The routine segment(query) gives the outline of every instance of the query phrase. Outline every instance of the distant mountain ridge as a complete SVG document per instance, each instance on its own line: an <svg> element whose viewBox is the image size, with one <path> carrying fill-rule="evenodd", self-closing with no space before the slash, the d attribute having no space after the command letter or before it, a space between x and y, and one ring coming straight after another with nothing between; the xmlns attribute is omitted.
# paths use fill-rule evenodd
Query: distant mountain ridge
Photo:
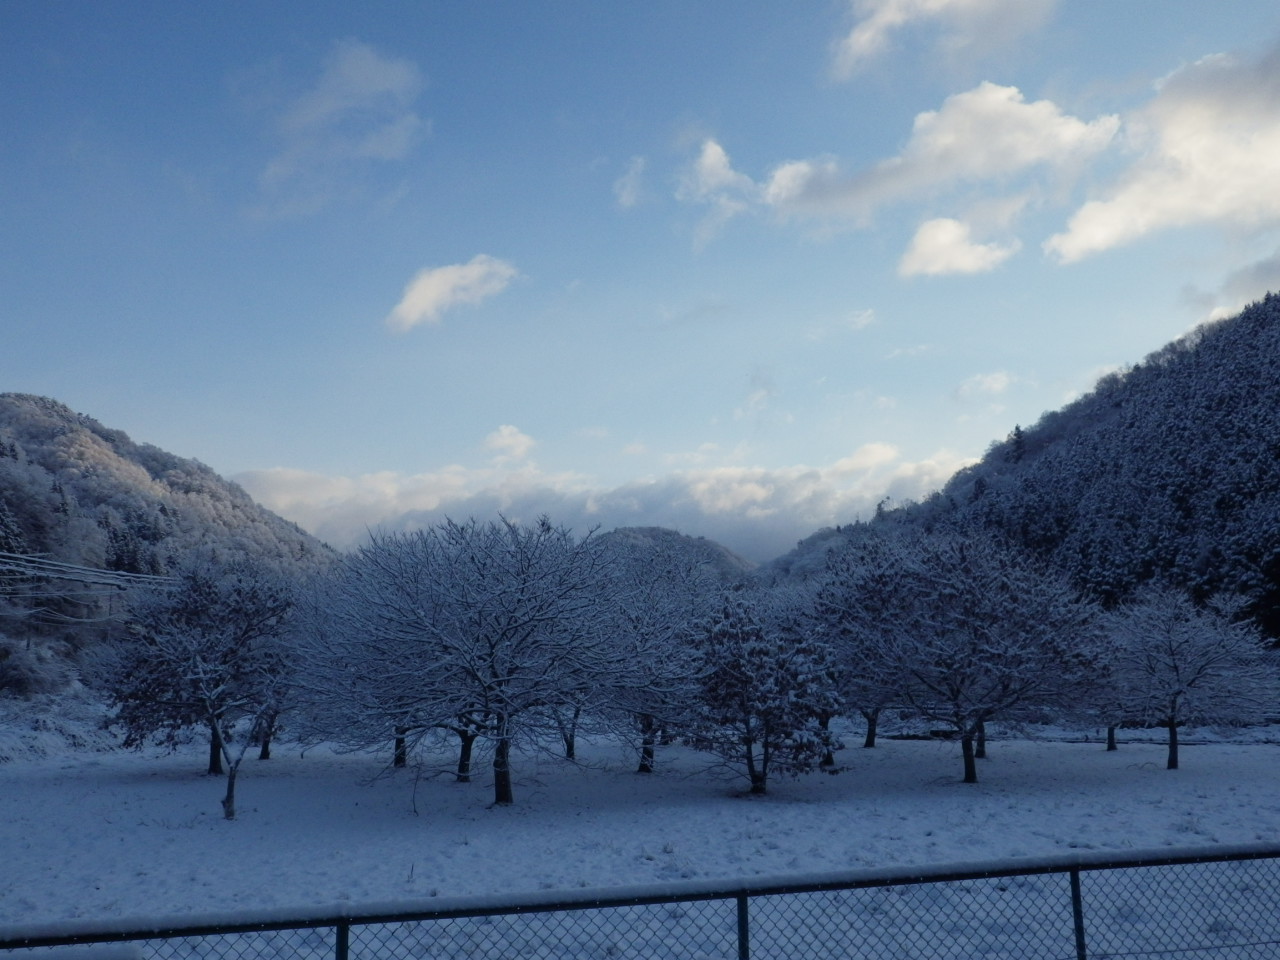
<svg viewBox="0 0 1280 960"><path fill-rule="evenodd" d="M15 523L26 550L69 562L133 572L156 572L168 566L165 554L213 538L224 546L283 560L301 561L326 549L305 531L255 503L246 492L198 461L179 457L146 443L135 443L122 431L111 429L53 399L23 394L0 393L0 506ZM75 537L66 537L67 528L74 528Z"/></svg>
<svg viewBox="0 0 1280 960"><path fill-rule="evenodd" d="M749 578L755 570L757 565L716 542L702 537L689 536L667 528L650 526L646 527L620 527L599 535L603 541L631 542L684 555L705 565L720 583L733 584Z"/></svg>
<svg viewBox="0 0 1280 960"><path fill-rule="evenodd" d="M126 435L47 397L5 392L0 395L0 553L34 555L57 562L103 570L150 575L165 573L178 557L197 546L225 554L248 554L281 564L305 566L321 562L330 550L303 530L255 503L243 490L198 461L178 457L148 444L135 443ZM101 630L101 605L110 600L66 602L55 597L38 603L7 598L0 579L0 635L55 638L77 645ZM5 649L0 646L0 688L4 682Z"/></svg>

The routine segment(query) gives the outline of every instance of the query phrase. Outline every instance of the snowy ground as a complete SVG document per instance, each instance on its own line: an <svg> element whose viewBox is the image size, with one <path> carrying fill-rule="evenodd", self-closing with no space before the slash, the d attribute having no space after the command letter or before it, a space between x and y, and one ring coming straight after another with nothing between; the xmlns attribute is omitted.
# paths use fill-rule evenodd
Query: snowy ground
<svg viewBox="0 0 1280 960"><path fill-rule="evenodd" d="M238 821L221 820L222 779L203 776L200 745L172 754L97 751L101 741L86 731L75 749L64 746L68 729L18 732L0 722L0 924L296 907L517 891L557 890L1057 854L1074 849L1127 849L1280 841L1278 770L1274 728L1230 743L1203 730L1185 736L1217 742L1184 745L1181 771L1165 771L1162 744L1128 742L1112 754L1095 742L997 740L980 768L981 784L963 785L957 744L884 738L876 750L862 750L856 738L838 755L845 772L776 782L766 798L744 796L739 784L708 773L705 757L671 747L659 774L636 776L632 758L612 744L587 745L579 767L544 756L518 758L515 807L491 808L487 776L468 786L404 771L381 778L377 759L281 748L270 762L247 759L240 779Z"/></svg>

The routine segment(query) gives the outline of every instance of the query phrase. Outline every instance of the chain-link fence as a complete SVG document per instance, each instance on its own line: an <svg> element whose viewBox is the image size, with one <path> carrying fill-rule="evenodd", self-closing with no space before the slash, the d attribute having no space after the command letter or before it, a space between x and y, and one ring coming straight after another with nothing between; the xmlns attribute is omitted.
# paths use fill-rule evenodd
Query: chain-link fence
<svg viewBox="0 0 1280 960"><path fill-rule="evenodd" d="M0 960L144 958L163 960L289 958L324 960L445 960L604 960L608 958L715 960L838 958L960 960L995 958L1083 960L1087 958L1280 958L1280 848L1249 846L1116 857L1112 855L901 870L865 871L800 879L601 890L566 898L534 896L501 900L475 898L338 916L260 916L192 924L0 931Z"/></svg>

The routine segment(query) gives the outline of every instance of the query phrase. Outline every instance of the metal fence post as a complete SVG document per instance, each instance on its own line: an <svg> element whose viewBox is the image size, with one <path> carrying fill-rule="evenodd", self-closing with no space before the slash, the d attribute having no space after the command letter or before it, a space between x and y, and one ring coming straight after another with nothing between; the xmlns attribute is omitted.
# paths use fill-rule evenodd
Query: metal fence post
<svg viewBox="0 0 1280 960"><path fill-rule="evenodd" d="M350 926L346 923L339 923L335 928L335 960L348 960L349 954L349 932Z"/></svg>
<svg viewBox="0 0 1280 960"><path fill-rule="evenodd" d="M750 954L749 930L748 898L745 893L740 893L737 897L738 956L739 960L749 960Z"/></svg>
<svg viewBox="0 0 1280 960"><path fill-rule="evenodd" d="M1079 869L1073 868L1070 873L1075 943L1077 960L1087 960L1083 910Z"/></svg>

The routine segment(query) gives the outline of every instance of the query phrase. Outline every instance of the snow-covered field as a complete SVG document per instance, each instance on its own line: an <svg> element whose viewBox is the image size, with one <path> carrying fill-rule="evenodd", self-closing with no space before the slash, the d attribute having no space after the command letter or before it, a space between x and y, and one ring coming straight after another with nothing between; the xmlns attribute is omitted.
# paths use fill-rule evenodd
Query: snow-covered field
<svg viewBox="0 0 1280 960"><path fill-rule="evenodd" d="M1165 771L1162 744L1129 742L1110 754L1097 741L995 740L977 785L962 785L957 744L885 738L875 750L862 750L856 737L838 756L844 772L775 782L766 797L746 797L739 783L708 772L706 758L678 747L667 748L657 775L634 775L632 758L613 743L587 744L579 766L542 755L517 758L516 806L492 808L485 774L468 786L403 770L387 776L379 759L281 747L269 762L246 759L239 784L239 820L221 819L222 779L202 774L203 754L198 742L176 754L92 750L99 738L86 728L79 750L63 746L67 731L15 731L13 719L0 734L0 925L296 907L496 893L587 888L1060 854L1075 849L1130 849L1280 841L1280 752L1274 728L1231 739L1190 730L1183 751L1181 771Z"/></svg>

